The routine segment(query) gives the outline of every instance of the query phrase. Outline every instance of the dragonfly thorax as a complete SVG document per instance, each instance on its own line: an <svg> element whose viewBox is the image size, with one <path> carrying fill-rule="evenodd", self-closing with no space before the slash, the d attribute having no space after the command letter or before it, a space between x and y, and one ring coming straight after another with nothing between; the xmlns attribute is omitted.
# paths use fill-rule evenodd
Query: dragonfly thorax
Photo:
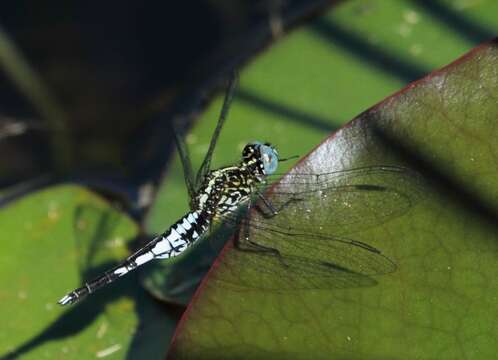
<svg viewBox="0 0 498 360"><path fill-rule="evenodd" d="M255 142L247 145L243 150L241 163L237 166L227 167L212 171L205 178L195 198L194 207L208 214L211 217L217 217L233 211L237 210L238 206L247 201L253 193L255 186L259 183L264 182L266 176L272 174L276 169L278 165L278 153L270 144L266 144Z"/></svg>
<svg viewBox="0 0 498 360"><path fill-rule="evenodd" d="M196 196L195 207L210 217L217 217L229 212L237 210L238 206L248 200L252 193L254 185L260 181L243 167L235 166L232 167L227 167L212 171L207 175L203 183Z"/></svg>

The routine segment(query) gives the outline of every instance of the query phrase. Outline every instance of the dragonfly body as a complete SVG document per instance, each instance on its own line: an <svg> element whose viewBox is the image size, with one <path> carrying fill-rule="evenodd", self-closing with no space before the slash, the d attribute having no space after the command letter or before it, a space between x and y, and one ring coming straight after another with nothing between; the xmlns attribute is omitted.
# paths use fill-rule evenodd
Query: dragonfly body
<svg viewBox="0 0 498 360"><path fill-rule="evenodd" d="M376 283L370 276L390 273L396 269L395 264L379 250L365 243L342 236L348 231L371 227L403 214L417 201L421 192L420 177L409 169L397 166L368 166L339 171L298 173L293 171L282 178L275 173L279 163L288 159L280 159L277 152L270 144L257 142L245 146L240 164L210 171L210 162L217 140L226 117L236 82L234 76L230 82L221 113L207 153L195 179L192 177L191 166L184 144L174 131L190 199L190 211L162 234L151 241L116 267L68 294L58 302L62 305L71 304L153 259L163 259L178 256L205 235L214 221L221 220L240 229L243 236L234 236L234 246L241 251L232 252L218 264L219 268L229 267L222 282L236 288L256 288L261 290L312 289L370 286ZM242 217L235 213L242 207L256 209Z"/></svg>
<svg viewBox="0 0 498 360"><path fill-rule="evenodd" d="M273 173L278 165L278 153L271 145L255 142L247 145L244 149L241 163L237 166L231 166L208 172L192 202L193 209L174 224L169 229L127 258L123 263L63 297L58 303L62 305L71 304L142 265L154 259L165 259L177 256L181 254L207 232L213 220L221 218L225 215L236 211L240 205L248 201L256 189L256 185L264 182L265 177Z"/></svg>

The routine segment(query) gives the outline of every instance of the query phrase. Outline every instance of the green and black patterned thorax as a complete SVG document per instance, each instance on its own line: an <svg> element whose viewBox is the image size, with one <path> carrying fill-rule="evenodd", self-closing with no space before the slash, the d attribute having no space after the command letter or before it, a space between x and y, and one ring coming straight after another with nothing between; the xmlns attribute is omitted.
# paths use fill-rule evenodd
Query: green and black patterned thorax
<svg viewBox="0 0 498 360"><path fill-rule="evenodd" d="M218 169L208 173L194 199L194 208L198 209L204 216L210 219L221 217L225 214L237 210L238 206L248 200L253 193L256 185L265 181L265 177L275 171L278 164L278 153L270 144L252 143L245 146L242 156L242 160L238 166L232 166Z"/></svg>

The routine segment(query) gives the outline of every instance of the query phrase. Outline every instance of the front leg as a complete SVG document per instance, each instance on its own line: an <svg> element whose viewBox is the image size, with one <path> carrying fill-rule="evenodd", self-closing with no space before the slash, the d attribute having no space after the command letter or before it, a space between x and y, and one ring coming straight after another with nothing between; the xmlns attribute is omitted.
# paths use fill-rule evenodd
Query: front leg
<svg viewBox="0 0 498 360"><path fill-rule="evenodd" d="M277 208L272 204L270 200L266 198L263 194L256 190L257 197L262 200L262 205L263 203L266 210L263 210L263 207L259 205L255 206L256 210L266 219L270 219L279 214L283 210L291 204L297 202L304 200L302 198L298 198L292 197L284 202L281 206Z"/></svg>

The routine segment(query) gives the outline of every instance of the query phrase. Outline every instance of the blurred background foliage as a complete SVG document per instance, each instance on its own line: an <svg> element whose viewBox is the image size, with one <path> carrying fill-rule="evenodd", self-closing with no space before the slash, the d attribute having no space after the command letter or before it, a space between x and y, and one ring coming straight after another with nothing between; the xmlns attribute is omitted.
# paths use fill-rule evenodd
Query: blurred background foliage
<svg viewBox="0 0 498 360"><path fill-rule="evenodd" d="M0 5L0 63L2 67L0 87L0 176L3 227L1 265L3 287L0 294L9 331L0 336L0 357L19 355L34 359L63 357L164 358L174 327L202 274L208 269L216 245L199 246L197 255L168 264L158 264L76 308L60 309L52 305L59 297L86 278L123 257L143 241L142 236L161 232L186 211L188 203L179 162L175 160L170 121L181 122L195 167L205 152L221 102L220 95L230 70L240 67L241 79L233 109L215 155L214 167L237 161L242 145L251 140L260 139L277 143L282 154L304 154L342 124L410 82L451 61L498 32L498 3L490 0L420 0L278 1L204 1L168 3L110 2L103 3L54 1L50 5L29 0ZM108 224L81 229L76 225L79 213L90 217L89 223L98 223L104 214L116 212L121 224L132 221L116 208L131 214L142 229L131 226L110 230ZM63 182L83 185L99 192L106 200L96 197L80 186L55 186ZM187 277L177 277L178 269L190 269ZM103 245L110 238L124 239L111 246ZM96 259L79 266L82 256Z"/></svg>

